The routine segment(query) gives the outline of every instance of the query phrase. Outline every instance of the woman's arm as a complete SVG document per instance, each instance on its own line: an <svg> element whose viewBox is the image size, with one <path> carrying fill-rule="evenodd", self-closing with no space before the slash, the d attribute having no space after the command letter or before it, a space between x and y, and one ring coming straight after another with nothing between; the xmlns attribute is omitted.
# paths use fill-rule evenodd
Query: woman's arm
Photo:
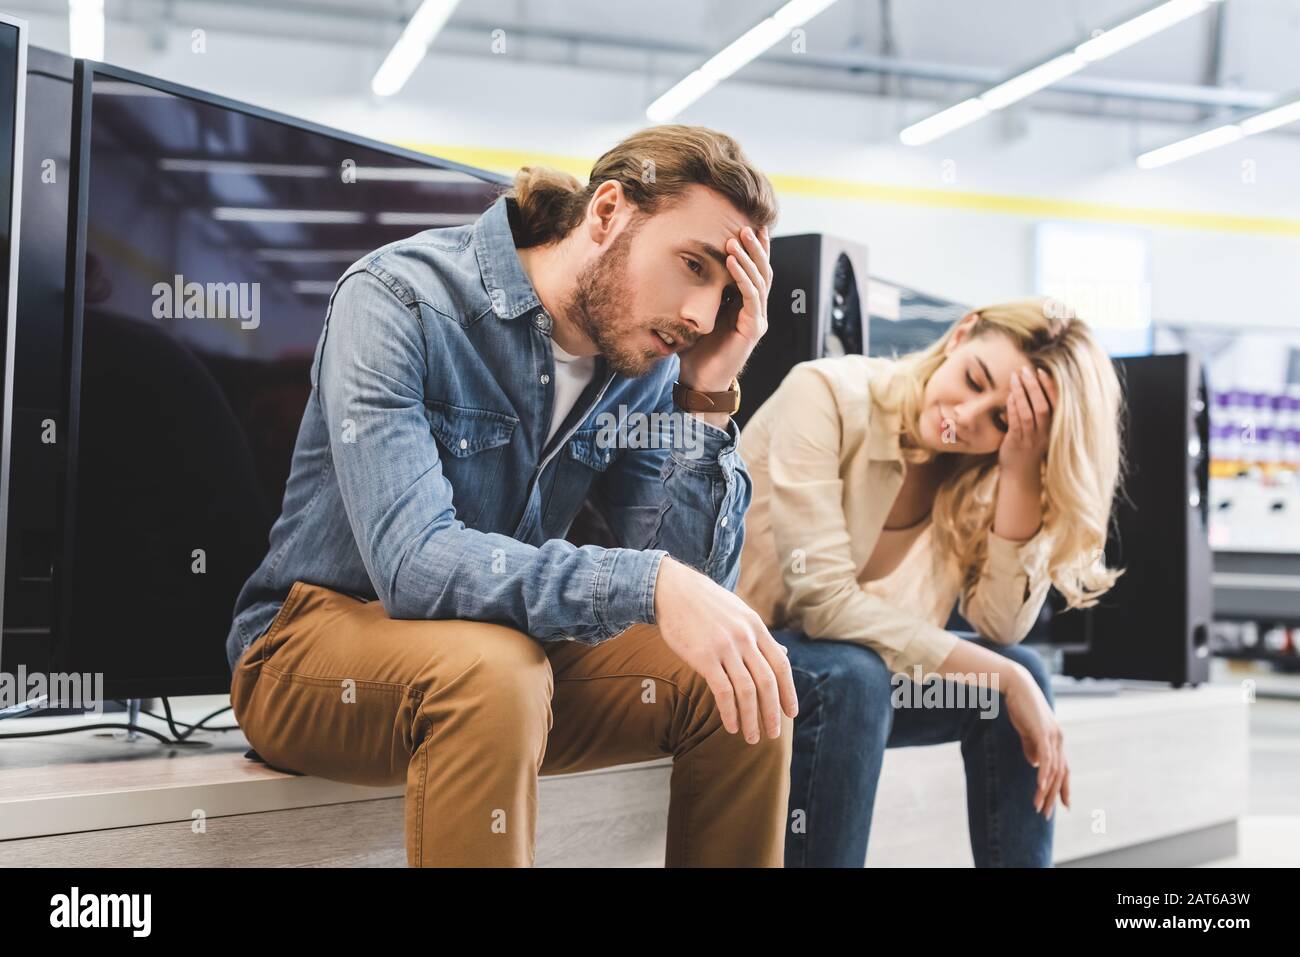
<svg viewBox="0 0 1300 957"><path fill-rule="evenodd" d="M1003 644L1014 644L1023 639L1035 622L1051 584L1046 565L1051 542L1046 530L1041 529L1029 542L1019 543L1003 538L991 529L988 535L986 560L979 578L961 594L958 611L984 637Z"/></svg>
<svg viewBox="0 0 1300 957"><path fill-rule="evenodd" d="M1047 453L1052 415L1056 402L1056 391L1045 370L1024 366L1011 382L1006 411L1008 431L999 448L999 478L993 530L1002 537L1022 543L1033 537L1041 526L1042 464Z"/></svg>
<svg viewBox="0 0 1300 957"><path fill-rule="evenodd" d="M1048 540L1042 524L1042 463L1047 450L1056 393L1047 372L1026 367L1012 382L1007 404L1008 433L999 450L998 484L993 525L987 540L987 559L978 581L963 594L959 610L983 636L1008 645L1022 640L1036 619L1050 585L1046 567Z"/></svg>
<svg viewBox="0 0 1300 957"><path fill-rule="evenodd" d="M946 679L967 683L980 682L993 687L1002 695L1002 703L1021 739L1026 758L1038 771L1036 791L1033 798L1035 810L1051 819L1058 797L1066 807L1070 807L1069 770L1063 743L1063 734L1050 705L1030 672L1022 665L971 641L959 640L938 670Z"/></svg>
<svg viewBox="0 0 1300 957"><path fill-rule="evenodd" d="M1056 393L1047 372L1025 367L1012 384L1007 405L1008 433L999 450L999 474L994 521L988 537L988 557L981 579L963 596L961 612L987 637L1006 644L1020 641L1029 630L1040 609L1050 583L1045 567L1049 540L1042 526L1041 485L1042 463L1047 451ZM1039 770L1034 808L1050 819L1058 797L1069 808L1069 770L1063 747L1063 735L1049 704L1026 668L972 642L960 642L941 666L956 673L997 674L1011 721L1021 737L1026 757Z"/></svg>
<svg viewBox="0 0 1300 957"><path fill-rule="evenodd" d="M1033 468L1016 471L1007 471L1000 467L999 472L993 529L998 535L1019 545L1023 544L1036 535L1042 524L1041 492L1042 488L1040 467L1035 462Z"/></svg>

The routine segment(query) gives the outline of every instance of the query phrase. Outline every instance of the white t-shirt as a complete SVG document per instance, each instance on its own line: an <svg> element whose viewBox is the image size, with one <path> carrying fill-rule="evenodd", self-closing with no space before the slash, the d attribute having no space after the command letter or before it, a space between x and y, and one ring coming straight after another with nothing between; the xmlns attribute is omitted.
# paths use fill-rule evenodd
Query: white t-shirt
<svg viewBox="0 0 1300 957"><path fill-rule="evenodd" d="M553 412L547 442L552 438L594 375L596 356L576 356L566 351L551 338L551 343L555 360L554 397Z"/></svg>

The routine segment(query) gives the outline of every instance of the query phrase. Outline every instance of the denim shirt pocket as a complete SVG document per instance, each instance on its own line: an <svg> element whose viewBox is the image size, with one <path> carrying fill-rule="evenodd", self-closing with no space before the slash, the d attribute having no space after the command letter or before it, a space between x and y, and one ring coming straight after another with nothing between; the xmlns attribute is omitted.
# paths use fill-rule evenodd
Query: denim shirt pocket
<svg viewBox="0 0 1300 957"><path fill-rule="evenodd" d="M598 437L602 430L598 428L576 430L566 444L565 455L598 472L603 472L616 460L622 450L616 446L603 446Z"/></svg>
<svg viewBox="0 0 1300 957"><path fill-rule="evenodd" d="M617 461L623 450L616 446L606 446L598 439L602 430L598 428L576 430L566 443L562 454L556 457L557 470L546 510L545 528L562 535L580 509L595 481Z"/></svg>
<svg viewBox="0 0 1300 957"><path fill-rule="evenodd" d="M453 503L459 520L471 526L479 519L487 502L491 500L505 457L505 451L519 422L519 418L504 413L454 404L439 400L425 399L425 408L431 432L440 446L443 473L453 487Z"/></svg>

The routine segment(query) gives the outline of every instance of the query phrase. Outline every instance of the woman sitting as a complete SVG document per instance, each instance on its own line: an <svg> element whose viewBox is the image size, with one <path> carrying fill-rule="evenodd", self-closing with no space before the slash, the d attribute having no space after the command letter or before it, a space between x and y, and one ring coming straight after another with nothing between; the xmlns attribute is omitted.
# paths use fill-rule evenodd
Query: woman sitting
<svg viewBox="0 0 1300 957"><path fill-rule="evenodd" d="M1045 667L1036 653L1018 644L1036 620L1053 583L1071 608L1089 607L1121 574L1105 566L1103 553L1111 507L1121 473L1120 390L1113 364L1082 322L1049 300L994 305L968 314L928 348L896 359L851 355L799 363L745 427L739 446L754 483L737 592L758 611L790 654L798 695L785 866L863 866L884 748L960 741L965 765L969 830L976 866L1052 866L1052 813L1058 798L1069 807L1069 770ZM967 641L943 629L955 604L981 637Z"/></svg>

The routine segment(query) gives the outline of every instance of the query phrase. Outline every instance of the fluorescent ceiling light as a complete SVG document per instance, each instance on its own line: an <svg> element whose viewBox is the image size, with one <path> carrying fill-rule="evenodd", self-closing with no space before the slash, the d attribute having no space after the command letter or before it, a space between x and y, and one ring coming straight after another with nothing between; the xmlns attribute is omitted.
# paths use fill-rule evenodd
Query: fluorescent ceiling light
<svg viewBox="0 0 1300 957"><path fill-rule="evenodd" d="M948 108L904 129L900 134L900 138L904 145L913 146L923 145L945 135L954 130L987 116L991 109L979 99L972 98Z"/></svg>
<svg viewBox="0 0 1300 957"><path fill-rule="evenodd" d="M291 285L293 291L300 294L329 296L333 291L337 282L325 280L294 280Z"/></svg>
<svg viewBox="0 0 1300 957"><path fill-rule="evenodd" d="M1246 135L1251 135L1268 131L1296 121L1300 119L1300 93L1293 100L1281 106L1270 108L1241 120L1238 124Z"/></svg>
<svg viewBox="0 0 1300 957"><path fill-rule="evenodd" d="M1018 75L983 93L978 99L991 109L1000 109L1032 94L1080 70L1086 65L1086 61L1075 53L1066 53Z"/></svg>
<svg viewBox="0 0 1300 957"><path fill-rule="evenodd" d="M94 81L94 93L96 97L109 95L118 96L176 98L173 94L154 88L131 82L109 80L100 78Z"/></svg>
<svg viewBox="0 0 1300 957"><path fill-rule="evenodd" d="M367 249L333 249L262 248L255 250L255 257L261 261L278 262L307 263L354 262L373 250Z"/></svg>
<svg viewBox="0 0 1300 957"><path fill-rule="evenodd" d="M1295 92L1283 98L1281 103L1255 112L1233 122L1192 136L1160 148L1138 155L1137 165L1143 169L1153 169L1215 148L1233 143L1247 136L1263 133L1300 120L1300 92Z"/></svg>
<svg viewBox="0 0 1300 957"><path fill-rule="evenodd" d="M455 170L419 167L397 167L355 166L353 172L356 180L383 181L401 181L430 182L451 184L482 185L482 180L465 173Z"/></svg>
<svg viewBox="0 0 1300 957"><path fill-rule="evenodd" d="M378 96L388 96L397 93L405 84L425 55L429 46L458 4L459 0L424 0L408 22L403 32L372 79L372 91Z"/></svg>
<svg viewBox="0 0 1300 957"><path fill-rule="evenodd" d="M160 158L157 167L164 171L275 177L329 178L341 176L342 167L180 158ZM354 166L351 171L355 181L397 181L482 186L482 180L457 170L419 167Z"/></svg>
<svg viewBox="0 0 1300 957"><path fill-rule="evenodd" d="M366 218L363 213L352 211L276 209L241 207L217 207L212 210L212 217L220 221L244 222L291 223L310 223L314 224L335 223L362 223Z"/></svg>
<svg viewBox="0 0 1300 957"><path fill-rule="evenodd" d="M1096 62L1145 39L1207 9L1215 0L1170 0L1077 46L1075 52L1088 62Z"/></svg>
<svg viewBox="0 0 1300 957"><path fill-rule="evenodd" d="M195 173L320 178L335 172L328 167L286 164L176 158L161 158L158 162L159 169L172 172L191 172Z"/></svg>
<svg viewBox="0 0 1300 957"><path fill-rule="evenodd" d="M69 45L70 55L75 58L84 58L102 61L104 56L105 19L104 10L104 0L69 0Z"/></svg>
<svg viewBox="0 0 1300 957"><path fill-rule="evenodd" d="M455 226L473 222L477 217L471 214L399 211L392 212L380 212L376 214L375 221L381 225L402 225Z"/></svg>
<svg viewBox="0 0 1300 957"><path fill-rule="evenodd" d="M751 28L658 98L647 108L646 115L652 122L667 122L718 84L745 66L798 27L813 19L837 0L790 0L774 14Z"/></svg>
<svg viewBox="0 0 1300 957"><path fill-rule="evenodd" d="M709 79L702 71L696 70L658 98L646 110L647 118L656 123L666 122L670 120L717 85L717 81Z"/></svg>
<svg viewBox="0 0 1300 957"><path fill-rule="evenodd" d="M1035 93L1099 60L1155 34L1223 0L1167 0L1141 14L1106 30L1074 47L1010 78L980 94L904 129L899 139L906 145L922 145Z"/></svg>
<svg viewBox="0 0 1300 957"><path fill-rule="evenodd" d="M461 225L473 222L477 217L473 214L400 211L388 211L376 212L371 218L361 211L335 210L309 210L275 209L252 207L215 207L212 211L213 218L221 221L238 222L295 223L324 224L343 223L354 224L371 220L381 225Z"/></svg>
<svg viewBox="0 0 1300 957"><path fill-rule="evenodd" d="M1230 124L1207 131L1155 150L1140 155L1137 160L1138 166L1144 169L1153 169L1239 140L1245 135L1238 125Z"/></svg>

